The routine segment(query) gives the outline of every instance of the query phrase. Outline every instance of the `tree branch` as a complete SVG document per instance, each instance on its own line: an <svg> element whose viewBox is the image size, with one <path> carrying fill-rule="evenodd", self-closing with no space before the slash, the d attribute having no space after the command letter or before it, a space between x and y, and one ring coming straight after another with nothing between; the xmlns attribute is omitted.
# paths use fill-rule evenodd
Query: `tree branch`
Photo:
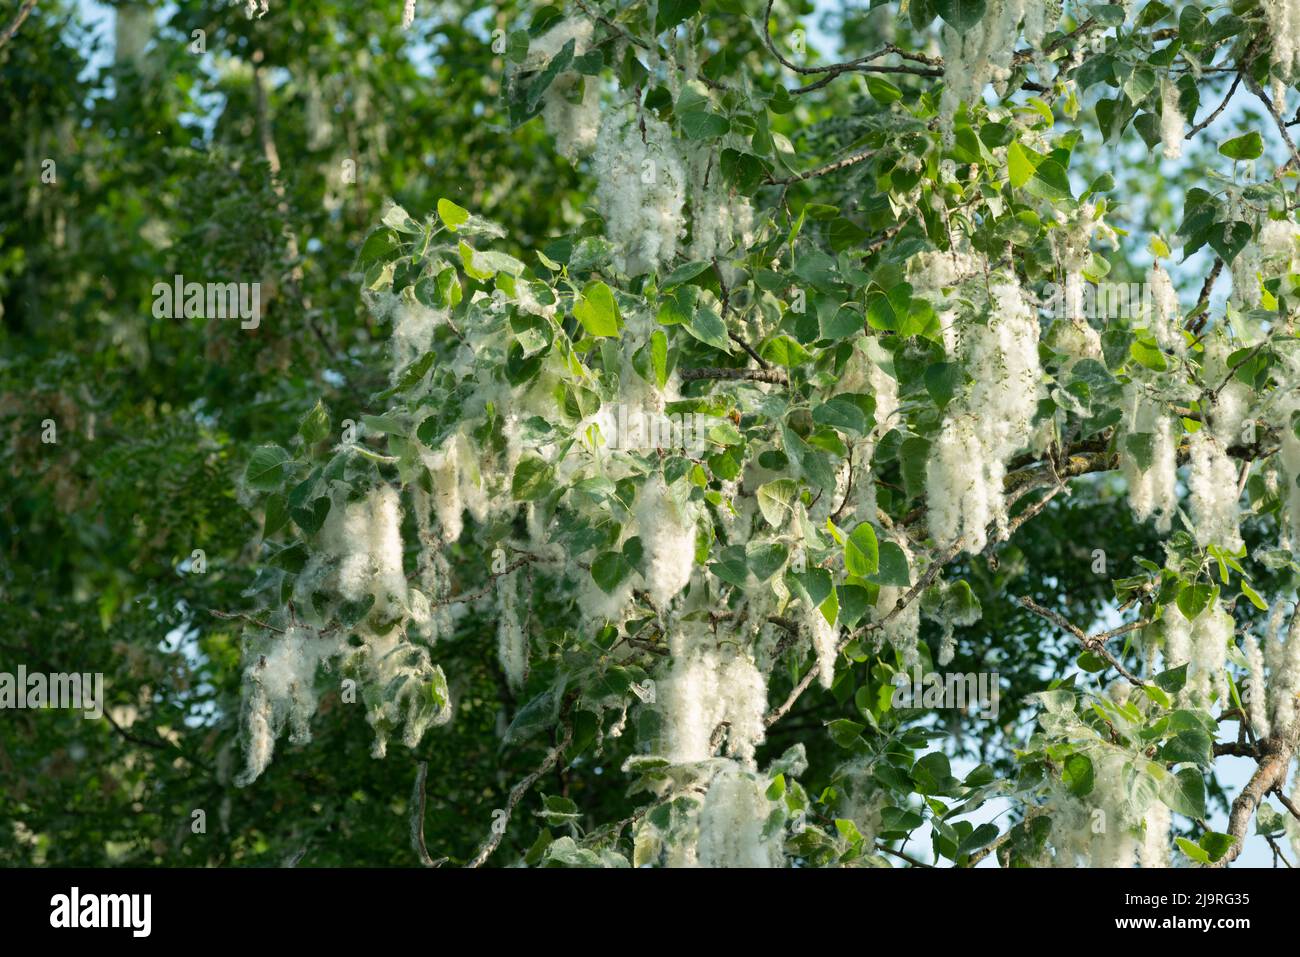
<svg viewBox="0 0 1300 957"><path fill-rule="evenodd" d="M467 864L467 868L479 868L496 849L500 843L515 809L519 802L538 780L555 766L563 752L572 740L572 728L566 725L561 741L549 752L539 767L522 779L514 786L509 794L504 812L504 818L499 825L495 819L489 836L480 847L474 858Z"/></svg>
<svg viewBox="0 0 1300 957"><path fill-rule="evenodd" d="M0 35L0 48L16 34L35 6L36 0L26 0L18 11L14 19L6 29Z"/></svg>

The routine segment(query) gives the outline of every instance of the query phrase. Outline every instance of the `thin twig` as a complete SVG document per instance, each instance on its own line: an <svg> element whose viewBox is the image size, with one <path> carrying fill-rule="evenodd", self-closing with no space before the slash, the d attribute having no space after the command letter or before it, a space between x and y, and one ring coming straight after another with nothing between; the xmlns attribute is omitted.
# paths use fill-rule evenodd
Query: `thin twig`
<svg viewBox="0 0 1300 957"><path fill-rule="evenodd" d="M496 849L500 843L515 809L519 802L538 780L555 766L563 752L572 740L572 728L566 725L561 741L547 755L539 767L523 778L514 786L509 794L504 812L504 818L499 821L494 818L490 834L480 847L473 859L467 864L467 868L479 868Z"/></svg>
<svg viewBox="0 0 1300 957"><path fill-rule="evenodd" d="M37 0L25 0L13 20L0 36L0 48L9 41L18 31L34 7Z"/></svg>

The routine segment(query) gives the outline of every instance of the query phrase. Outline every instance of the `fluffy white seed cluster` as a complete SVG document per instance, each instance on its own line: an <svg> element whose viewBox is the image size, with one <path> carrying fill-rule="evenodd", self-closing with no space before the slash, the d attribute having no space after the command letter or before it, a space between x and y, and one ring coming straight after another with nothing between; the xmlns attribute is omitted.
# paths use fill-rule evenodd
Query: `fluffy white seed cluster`
<svg viewBox="0 0 1300 957"><path fill-rule="evenodd" d="M526 676L528 663L528 646L524 619L519 604L519 571L513 571L497 578L498 644L498 656L500 664L510 686L516 689L522 687Z"/></svg>
<svg viewBox="0 0 1300 957"><path fill-rule="evenodd" d="M1288 611L1287 603L1279 598L1270 615L1264 651L1268 674L1267 699L1270 726L1273 731L1283 731L1290 727L1300 709L1300 650L1300 624L1293 612L1287 627L1282 626Z"/></svg>
<svg viewBox="0 0 1300 957"><path fill-rule="evenodd" d="M1212 697L1222 701L1226 692L1225 672L1228 646L1236 632L1233 617L1216 600L1192 621L1188 620L1175 604L1164 607L1162 620L1165 644L1165 665L1167 669L1187 665L1187 683L1179 694L1179 701L1194 706L1208 706Z"/></svg>
<svg viewBox="0 0 1300 957"><path fill-rule="evenodd" d="M618 270L632 277L653 271L674 258L685 223L684 213L686 176L668 125L650 116L630 117L619 112L607 113L599 129L593 161L596 201L606 225L606 234L615 247L614 260Z"/></svg>
<svg viewBox="0 0 1300 957"><path fill-rule="evenodd" d="M1185 123L1185 119L1180 109L1178 88L1167 76L1161 82L1161 107L1160 126L1163 154L1166 159L1175 160L1181 158Z"/></svg>
<svg viewBox="0 0 1300 957"><path fill-rule="evenodd" d="M332 508L323 530L322 542L326 551L339 557L339 591L348 601L358 601L373 595L377 612L390 612L407 607L408 601L407 583L403 569L403 551L400 498L397 489L384 485L375 488L363 499Z"/></svg>
<svg viewBox="0 0 1300 957"><path fill-rule="evenodd" d="M445 698L447 691L445 677L432 663L428 652L424 647L405 640L401 628L395 627L384 635L368 635L358 659L365 686L374 690L374 698L367 698L367 722L372 726L375 736L371 754L378 759L386 756L389 731L399 725L403 727L402 741L409 748L416 748L429 727L444 724L451 719L452 710L448 702L436 703L433 691Z"/></svg>
<svg viewBox="0 0 1300 957"><path fill-rule="evenodd" d="M1300 237L1300 229L1289 219L1276 220L1266 217L1259 225L1259 235L1246 244L1230 265L1233 284L1232 299L1243 307L1256 307L1261 301L1261 277L1266 278L1296 270L1297 241ZM1254 218L1247 203L1240 193L1229 191L1230 213L1244 221Z"/></svg>
<svg viewBox="0 0 1300 957"><path fill-rule="evenodd" d="M1093 237L1097 235L1114 237L1113 231L1103 223L1095 205L1085 202L1069 220L1062 216L1061 226L1050 233L1057 266L1063 278L1061 320L1053 328L1054 347L1075 361L1087 358L1099 359L1103 355L1099 333L1088 322L1084 307L1084 271L1090 263Z"/></svg>
<svg viewBox="0 0 1300 957"><path fill-rule="evenodd" d="M1270 730L1268 708L1264 653L1262 648L1254 635L1247 635L1243 641L1242 652L1247 664L1248 679L1241 692L1251 726L1258 737L1267 737Z"/></svg>
<svg viewBox="0 0 1300 957"><path fill-rule="evenodd" d="M1172 816L1169 808L1162 802L1156 801L1147 812L1144 818L1144 827L1142 840L1137 852L1139 866L1144 869L1165 868L1170 867L1170 842L1172 823Z"/></svg>
<svg viewBox="0 0 1300 957"><path fill-rule="evenodd" d="M1300 0L1263 0L1262 7L1268 26L1268 31L1272 41L1270 59L1277 72L1285 79L1293 79L1300 75ZM1278 103L1279 112L1284 109L1284 103Z"/></svg>
<svg viewBox="0 0 1300 957"><path fill-rule="evenodd" d="M740 255L752 243L754 234L754 210L748 199L737 195L724 181L714 151L700 147L691 153L687 164L690 182L691 235L690 252L691 259L707 261L726 256L734 250Z"/></svg>
<svg viewBox="0 0 1300 957"><path fill-rule="evenodd" d="M487 520L492 511L492 503L486 481L478 465L478 458L469 439L462 432L449 437L436 452L423 452L423 461L431 476L433 488L432 497L434 510L443 542L448 545L459 540L464 529L464 514L467 510L475 520L481 523Z"/></svg>
<svg viewBox="0 0 1300 957"><path fill-rule="evenodd" d="M962 549L975 555L987 545L989 525L993 525L998 536L1005 534L1006 514L1003 487L1006 460L1028 443L1040 389L1041 369L1038 357L1039 324L1015 281L1004 281L993 286L988 325L971 324L964 331L964 353L973 383L967 391L952 401L927 463L928 521L931 535L943 546L962 541Z"/></svg>
<svg viewBox="0 0 1300 957"><path fill-rule="evenodd" d="M595 146L600 122L600 94L596 77L585 77L573 70L566 70L556 76L543 95L543 120L547 130L556 142L557 150L571 162L590 153ZM528 55L519 67L520 71L541 69L560 52L571 39L574 43L574 57L582 56L589 50L593 34L593 23L585 17L576 17L561 21L545 33L530 41Z"/></svg>
<svg viewBox="0 0 1300 957"><path fill-rule="evenodd" d="M1038 48L1059 14L1059 6L1048 0L990 0L984 14L978 23L963 31L944 24L940 37L944 55L944 87L940 103L940 120L947 142L952 141L952 121L960 103L974 101L981 97L986 86L991 82L1001 96L1012 73L1012 60L1022 21L1025 40L1031 48Z"/></svg>
<svg viewBox="0 0 1300 957"><path fill-rule="evenodd" d="M875 399L874 426L871 433L853 444L849 458L852 480L850 491L851 499L841 510L843 514L851 514L859 521L875 521L877 512L876 489L872 468L872 462L877 443L894 426L899 404L898 382L882 367L886 354L873 339L860 339L845 364L833 391L837 395L846 393L871 395ZM838 491L833 500L838 508L844 494ZM840 472L847 483L850 474L849 467Z"/></svg>
<svg viewBox="0 0 1300 957"><path fill-rule="evenodd" d="M318 667L341 652L339 640L329 637L319 637L313 630L293 626L269 642L268 647L245 670L243 718L246 766L234 782L239 786L245 786L257 778L270 764L274 751L275 741L287 724L291 743L305 743L311 740L310 722L317 709L318 697L315 684Z"/></svg>
<svg viewBox="0 0 1300 957"><path fill-rule="evenodd" d="M1226 449L1224 442L1211 429L1203 428L1189 437L1190 468L1188 483L1190 494L1190 510L1198 544L1203 547L1214 544L1232 551L1239 550L1242 544L1239 527L1238 481L1237 470Z"/></svg>
<svg viewBox="0 0 1300 957"><path fill-rule="evenodd" d="M936 622L942 630L940 648L937 658L937 665L945 666L951 662L956 651L955 632L956 627L967 627L979 621L982 615L982 609L978 603L965 600L964 594L946 583L938 591L938 597L930 602L923 610L927 617Z"/></svg>
<svg viewBox="0 0 1300 957"><path fill-rule="evenodd" d="M1125 416L1123 425L1126 440L1133 439L1135 444L1150 448L1150 461L1145 469L1126 441L1121 447L1121 469L1127 483L1129 504L1138 522L1154 517L1157 530L1163 533L1168 532L1178 507L1177 488L1177 443L1174 418L1151 392L1151 387L1141 379L1136 378L1125 386Z"/></svg>
<svg viewBox="0 0 1300 957"><path fill-rule="evenodd" d="M673 764L688 764L711 759L713 735L720 725L727 722L727 752L736 759L752 766L755 750L765 737L763 720L767 705L766 679L749 656L730 645L721 645L707 630L689 624L671 639L672 668L656 685L656 700L663 717L662 745L665 757Z"/></svg>
<svg viewBox="0 0 1300 957"><path fill-rule="evenodd" d="M1068 867L1079 866L1101 868L1164 867L1169 863L1170 812L1157 798L1138 803L1129 788L1131 757L1123 751L1103 746L1088 752L1094 766L1094 789L1082 801L1060 786L1049 795L1048 808L1052 821L1051 842L1055 850L1054 865Z"/></svg>
<svg viewBox="0 0 1300 957"><path fill-rule="evenodd" d="M1148 273L1147 281L1151 296L1151 309L1147 317L1148 328L1161 349L1181 356L1186 353L1186 339L1182 333L1180 308L1177 295L1168 272L1156 263Z"/></svg>
<svg viewBox="0 0 1300 957"><path fill-rule="evenodd" d="M659 475L647 481L638 498L636 517L644 551L647 589L656 607L662 611L689 584L694 566L696 531L696 515L691 505L679 503Z"/></svg>
<svg viewBox="0 0 1300 957"><path fill-rule="evenodd" d="M766 783L758 776L730 763L715 775L705 796L699 819L698 858L700 866L718 868L759 868L778 867L783 864L783 816L766 794ZM769 825L775 811L776 821Z"/></svg>
<svg viewBox="0 0 1300 957"><path fill-rule="evenodd" d="M805 623L817 660L818 680L823 687L828 689L833 685L835 668L838 657L839 629L837 625L831 623L820 608L812 608L807 611Z"/></svg>

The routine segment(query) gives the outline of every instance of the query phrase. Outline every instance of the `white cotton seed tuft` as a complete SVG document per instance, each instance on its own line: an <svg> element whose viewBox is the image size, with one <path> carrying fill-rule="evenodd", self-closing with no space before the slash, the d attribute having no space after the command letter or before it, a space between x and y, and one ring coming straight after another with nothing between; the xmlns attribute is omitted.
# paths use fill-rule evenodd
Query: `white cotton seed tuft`
<svg viewBox="0 0 1300 957"><path fill-rule="evenodd" d="M1188 687L1196 692L1207 707L1212 697L1219 701L1225 700L1227 689L1225 672L1227 661L1227 650L1235 635L1235 623L1231 614L1223 609L1217 599L1193 621L1192 638L1192 663L1188 670Z"/></svg>
<svg viewBox="0 0 1300 957"><path fill-rule="evenodd" d="M1297 695L1300 691L1300 630L1293 616L1284 628L1283 619L1287 614L1287 603L1279 598L1270 615L1268 634L1265 646L1265 659L1269 674L1267 692L1271 728L1276 731L1283 731L1290 727L1300 707Z"/></svg>
<svg viewBox="0 0 1300 957"><path fill-rule="evenodd" d="M1170 838L1172 821L1169 809L1163 802L1157 801L1150 808L1144 820L1144 830L1142 842L1138 849L1138 858L1139 866L1145 869L1166 868L1170 867Z"/></svg>
<svg viewBox="0 0 1300 957"><path fill-rule="evenodd" d="M655 476L649 479L639 495L636 510L637 525L644 550L647 588L656 607L662 612L673 598L689 584L694 566L696 531L694 511L689 506L678 504L660 476Z"/></svg>
<svg viewBox="0 0 1300 957"><path fill-rule="evenodd" d="M399 494L392 486L383 485L373 492L370 501L369 547L374 569L374 591L377 609L387 612L405 606L407 601L407 586L403 565L403 543L401 533L401 510Z"/></svg>
<svg viewBox="0 0 1300 957"><path fill-rule="evenodd" d="M1203 547L1213 544L1234 552L1242 547L1239 526L1238 482L1237 471L1223 444L1210 429L1203 428L1189 437L1190 467L1188 482L1190 493L1190 510L1198 544Z"/></svg>
<svg viewBox="0 0 1300 957"><path fill-rule="evenodd" d="M1029 442L1040 390L1041 368L1038 357L1039 325L1016 282L1004 282L993 285L987 326L973 322L962 337L965 355L973 381L969 389L952 401L927 463L928 522L932 536L944 547L961 540L963 550L975 555L986 547L988 526L993 525L998 538L1006 533L1006 509L1003 491L1006 461Z"/></svg>
<svg viewBox="0 0 1300 957"><path fill-rule="evenodd" d="M1157 262L1148 273L1147 280L1151 301L1151 312L1148 318L1148 326L1160 349L1182 356L1186 351L1186 340L1181 330L1181 314L1176 291L1167 272Z"/></svg>
<svg viewBox="0 0 1300 957"><path fill-rule="evenodd" d="M700 812L698 855L700 866L714 868L765 868L781 866L783 860L782 845L783 827L768 828L769 819L777 808L766 796L766 784L759 777L734 766L727 766L712 779Z"/></svg>
<svg viewBox="0 0 1300 957"><path fill-rule="evenodd" d="M430 308L418 302L401 299L392 308L392 329L390 340L392 368L390 376L392 382L396 383L408 367L427 353L433 347L433 339L436 329L447 321L448 311Z"/></svg>
<svg viewBox="0 0 1300 957"><path fill-rule="evenodd" d="M1175 160L1182 156L1182 147L1185 124L1185 119L1179 107L1179 91L1171 80L1165 78L1161 85L1161 108L1160 125L1163 154L1166 159Z"/></svg>
<svg viewBox="0 0 1300 957"><path fill-rule="evenodd" d="M715 152L701 147L691 154L687 165L690 187L691 233L690 255L692 259L706 261L725 256L733 251L743 255L753 239L754 211L747 197L735 195L725 182L718 165Z"/></svg>
<svg viewBox="0 0 1300 957"><path fill-rule="evenodd" d="M242 724L243 728L245 756L245 769L235 777L235 786L244 787L256 780L270 764L273 756L276 735L272 725L272 707L262 686L255 684L245 699Z"/></svg>
<svg viewBox="0 0 1300 957"><path fill-rule="evenodd" d="M1275 69L1288 80L1300 77L1300 4L1293 0L1263 0L1262 8L1268 27L1268 33L1271 40L1270 60Z"/></svg>
<svg viewBox="0 0 1300 957"><path fill-rule="evenodd" d="M595 147L600 123L600 94L596 78L581 76L575 73L564 73L553 82L544 95L542 117L547 130L556 141L557 152L572 162L590 153ZM580 95L574 98L574 90L580 84L582 88Z"/></svg>
<svg viewBox="0 0 1300 957"><path fill-rule="evenodd" d="M373 489L365 499L334 506L322 530L322 547L330 554L339 557L338 578L339 593L348 601L358 601L374 595L376 609L383 611L404 608L407 602L407 587L403 564L404 547L401 535L401 509L399 491L386 485Z"/></svg>
<svg viewBox="0 0 1300 957"><path fill-rule="evenodd" d="M497 578L498 631L498 659L511 687L517 689L523 686L528 664L528 647L524 621L519 607L518 574L517 570Z"/></svg>
<svg viewBox="0 0 1300 957"><path fill-rule="evenodd" d="M609 112L601 123L592 166L596 182L595 199L606 224L606 234L613 244L616 269L632 277L656 270L673 259L685 224L684 210L686 177L669 128L665 123L647 115L638 121L619 112Z"/></svg>
<svg viewBox="0 0 1300 957"><path fill-rule="evenodd" d="M1124 431L1125 442L1121 443L1121 469L1127 483L1129 502L1135 517L1140 522L1155 517L1157 531L1167 532L1178 507L1177 490L1177 442L1174 434L1175 420L1136 378L1125 386L1125 408ZM1145 449L1150 458L1145 469L1134 447Z"/></svg>
<svg viewBox="0 0 1300 957"><path fill-rule="evenodd" d="M666 758L675 765L705 761L712 757L713 736L721 724L727 723L727 750L733 757L752 765L755 750L764 738L767 695L766 680L749 656L730 647L719 648L713 636L695 631L676 635L672 641L673 660L671 670L656 683L656 703L663 716L663 749Z"/></svg>
<svg viewBox="0 0 1300 957"><path fill-rule="evenodd" d="M1247 663L1248 679L1242 690L1242 694L1251 725L1257 737L1264 738L1268 737L1270 732L1265 675L1265 664L1263 650L1254 635L1247 635L1243 642L1242 651Z"/></svg>
<svg viewBox="0 0 1300 957"><path fill-rule="evenodd" d="M438 452L431 455L426 454L424 460L432 478L434 511L439 525L441 537L444 543L451 544L459 540L463 530L464 501L461 496L462 487L460 453L462 445L453 438L448 440Z"/></svg>
<svg viewBox="0 0 1300 957"><path fill-rule="evenodd" d="M253 656L253 662L245 669L242 726L245 748L245 769L236 779L236 785L243 787L255 780L269 765L274 752L275 740L287 724L291 743L304 743L311 740L310 721L317 711L318 697L315 687L316 671L323 661L340 654L341 648L336 640L321 637L309 629L295 626L269 640L262 652Z"/></svg>
<svg viewBox="0 0 1300 957"><path fill-rule="evenodd" d="M940 33L944 57L944 81L940 104L940 122L946 144L953 142L952 122L960 103L973 103L981 100L986 86L992 82L1001 96L1012 74L1012 63L1022 20L1026 39L1032 48L1039 46L1059 15L1060 7L1049 0L989 0L984 14L977 23L961 31L945 24Z"/></svg>
<svg viewBox="0 0 1300 957"><path fill-rule="evenodd" d="M817 660L818 676L821 685L828 689L832 686L838 657L839 630L837 625L831 623L820 608L812 608L807 613L806 621L810 637Z"/></svg>
<svg viewBox="0 0 1300 957"><path fill-rule="evenodd" d="M525 69L537 69L544 66L559 53L570 40L574 40L574 57L580 57L588 51L594 30L592 21L585 17L573 17L561 21L541 35L530 40L527 56L520 68Z"/></svg>
<svg viewBox="0 0 1300 957"><path fill-rule="evenodd" d="M1192 656L1191 624L1175 604L1164 605L1161 619L1164 642L1164 669L1168 670L1189 664Z"/></svg>

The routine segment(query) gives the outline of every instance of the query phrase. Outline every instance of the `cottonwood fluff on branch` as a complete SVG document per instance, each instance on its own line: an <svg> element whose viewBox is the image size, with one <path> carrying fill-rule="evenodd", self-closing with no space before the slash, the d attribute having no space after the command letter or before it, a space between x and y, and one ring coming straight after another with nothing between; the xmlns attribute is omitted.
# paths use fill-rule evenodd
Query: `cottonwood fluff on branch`
<svg viewBox="0 0 1300 957"><path fill-rule="evenodd" d="M1028 444L1040 394L1042 372L1038 356L1039 324L1015 279L1009 279L992 285L987 323L971 322L963 326L965 360L973 381L965 392L951 402L927 463L928 520L931 534L941 545L950 545L962 538L964 552L979 553L987 543L987 525L993 524L999 538L1005 534L1007 516L1003 490L1006 459Z"/></svg>

